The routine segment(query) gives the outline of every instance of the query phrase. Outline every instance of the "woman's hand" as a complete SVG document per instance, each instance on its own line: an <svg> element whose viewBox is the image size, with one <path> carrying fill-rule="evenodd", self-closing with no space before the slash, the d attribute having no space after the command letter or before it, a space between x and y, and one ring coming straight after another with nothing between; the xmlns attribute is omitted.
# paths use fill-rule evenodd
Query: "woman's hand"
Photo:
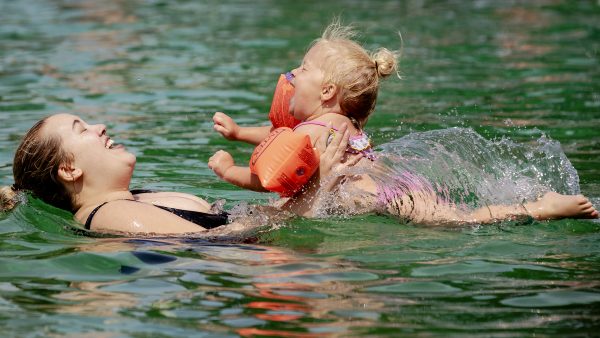
<svg viewBox="0 0 600 338"><path fill-rule="evenodd" d="M218 132L224 137L229 140L237 141L239 137L239 133L240 129L239 125L229 116L221 112L216 112L213 117L214 124L213 129Z"/></svg>
<svg viewBox="0 0 600 338"><path fill-rule="evenodd" d="M210 157L208 162L208 166L219 178L225 179L226 171L235 165L234 160L232 156L227 152L222 150L218 150L214 155Z"/></svg>
<svg viewBox="0 0 600 338"><path fill-rule="evenodd" d="M327 144L328 135L320 137L315 144L316 147L325 148L325 150L320 156L319 174L321 179L321 183L327 182L329 183L321 187L330 190L337 181L335 178L327 179L328 176L335 175L344 167L351 166L357 163L362 158L359 155L347 154L346 151L348 145L349 133L347 124L343 123L334 135L329 144ZM329 123L329 128L331 128L331 123Z"/></svg>

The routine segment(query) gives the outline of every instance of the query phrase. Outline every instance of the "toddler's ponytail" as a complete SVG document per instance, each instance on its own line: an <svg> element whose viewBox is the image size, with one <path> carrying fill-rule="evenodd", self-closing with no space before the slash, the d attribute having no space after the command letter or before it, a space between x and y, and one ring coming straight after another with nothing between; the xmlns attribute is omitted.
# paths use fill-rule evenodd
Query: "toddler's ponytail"
<svg viewBox="0 0 600 338"><path fill-rule="evenodd" d="M380 78L385 78L393 73L397 73L398 63L397 58L397 54L385 48L381 48L372 54L371 59L373 60L377 73Z"/></svg>

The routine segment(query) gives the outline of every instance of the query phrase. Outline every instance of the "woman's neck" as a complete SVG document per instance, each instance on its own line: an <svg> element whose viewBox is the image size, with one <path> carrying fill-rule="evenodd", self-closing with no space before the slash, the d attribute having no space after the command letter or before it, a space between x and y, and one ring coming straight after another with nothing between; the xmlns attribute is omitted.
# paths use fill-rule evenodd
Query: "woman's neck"
<svg viewBox="0 0 600 338"><path fill-rule="evenodd" d="M134 197L128 189L120 189L100 191L89 189L84 189L75 196L76 207L75 216L77 217L83 214L87 214L97 206L105 202L120 200L134 200Z"/></svg>

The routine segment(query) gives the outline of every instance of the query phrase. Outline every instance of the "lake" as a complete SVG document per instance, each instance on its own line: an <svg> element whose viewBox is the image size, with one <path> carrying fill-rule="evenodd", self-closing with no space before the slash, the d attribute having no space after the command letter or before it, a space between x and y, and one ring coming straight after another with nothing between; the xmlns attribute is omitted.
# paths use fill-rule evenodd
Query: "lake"
<svg viewBox="0 0 600 338"><path fill-rule="evenodd" d="M225 140L212 130L211 116L217 111L227 112L243 125L265 125L273 91L278 75L298 65L310 43L337 14L363 32L359 39L368 48L403 49L399 79L391 76L383 83L376 109L366 128L375 144L387 144L402 137L457 127L481 136L485 145L532 148L551 144L553 159L566 155L576 172L565 190L584 193L600 207L600 4L596 1L397 1L385 0L363 1L185 1L145 0L98 1L0 0L0 187L12 184L12 157L22 135L40 118L58 112L77 114L89 122L106 123L108 134L139 157L132 187L188 192L212 201L225 199L227 209L242 204L265 204L276 195L244 191L220 181L207 166L208 157L221 148L231 152L240 164L248 160L253 147ZM600 221L571 219L528 223L509 222L453 228L425 227L376 214L315 219L296 218L264 229L242 243L211 241L188 238L132 238L82 235L70 214L31 198L10 212L0 214L0 331L7 337L101 336L106 337L221 337L254 336L308 337L489 336L594 336L600 327ZM494 191L532 190L530 184L507 180ZM564 179L549 166L538 176L561 185ZM486 170L505 171L491 159ZM497 163L510 164L510 158L500 158Z"/></svg>

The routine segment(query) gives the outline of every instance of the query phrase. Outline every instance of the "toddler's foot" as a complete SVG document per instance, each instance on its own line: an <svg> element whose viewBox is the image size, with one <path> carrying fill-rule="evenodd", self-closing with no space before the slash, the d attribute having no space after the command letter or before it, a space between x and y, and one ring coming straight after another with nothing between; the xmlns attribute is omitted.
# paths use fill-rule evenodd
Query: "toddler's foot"
<svg viewBox="0 0 600 338"><path fill-rule="evenodd" d="M598 218L599 214L590 201L584 195L564 195L554 192L548 192L541 198L534 202L527 203L524 205L531 216L538 220L542 220L566 218Z"/></svg>

